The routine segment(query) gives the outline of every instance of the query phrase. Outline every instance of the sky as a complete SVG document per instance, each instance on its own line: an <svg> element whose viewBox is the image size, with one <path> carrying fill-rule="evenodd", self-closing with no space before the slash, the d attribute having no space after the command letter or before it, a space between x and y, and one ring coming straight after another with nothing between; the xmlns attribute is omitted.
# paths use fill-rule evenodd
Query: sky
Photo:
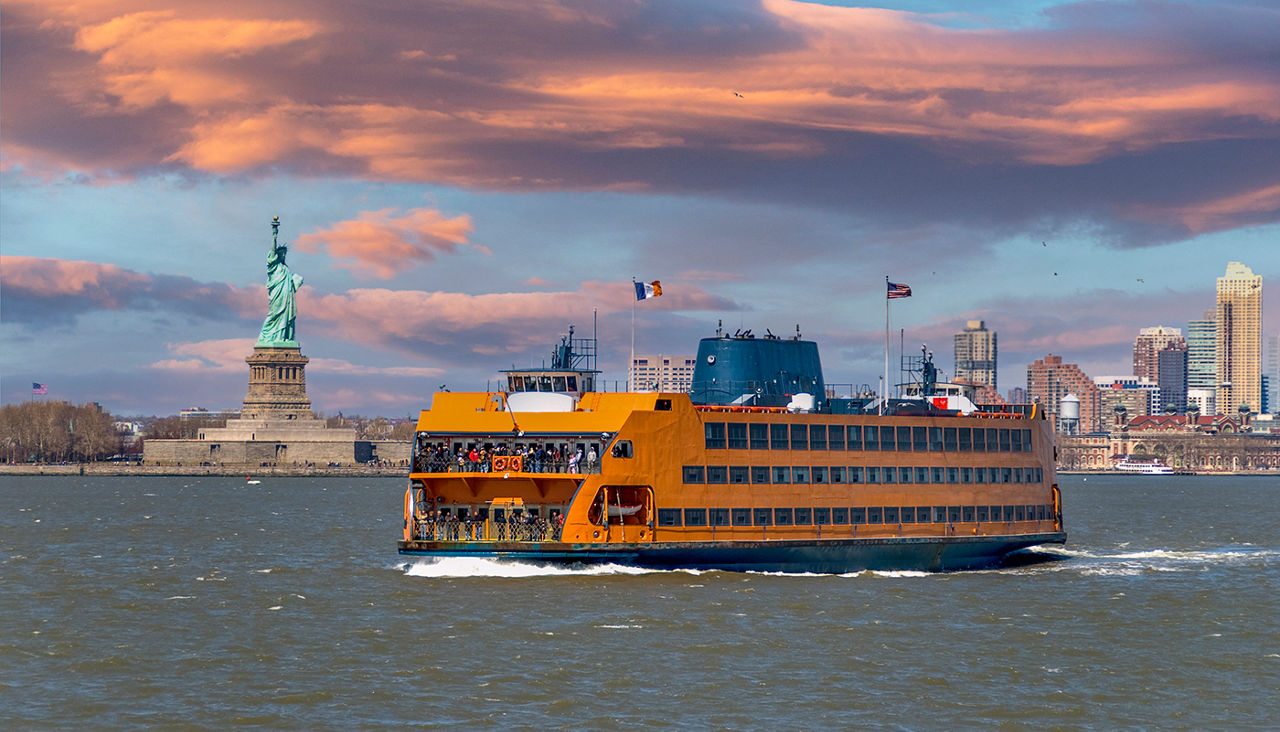
<svg viewBox="0 0 1280 732"><path fill-rule="evenodd" d="M945 376L953 370L952 336L975 318L999 334L999 390L1025 384L1025 366L1052 352L1095 376L1128 374L1138 328L1182 327L1214 306L1215 280L1236 260L1264 277L1264 293L1280 285L1280 12L1276 2L886 2L876 6L764 0L450 2L5 0L0 22L0 402L26 402L36 381L55 399L98 402L115 415L172 414L185 407L237 408L246 394L248 356L266 311L265 263L274 215L293 271L303 276L297 325L314 409L324 414L415 416L442 384L455 391L486 389L504 368L541 365L571 323L581 337L597 329L604 379L624 382L633 329L637 354L689 355L719 325L818 340L828 383L875 384L885 362L886 276L913 289L888 309L893 355L928 344ZM1264 335L1280 334L1280 291L1264 297ZM663 296L636 304L631 279L662 281Z"/></svg>

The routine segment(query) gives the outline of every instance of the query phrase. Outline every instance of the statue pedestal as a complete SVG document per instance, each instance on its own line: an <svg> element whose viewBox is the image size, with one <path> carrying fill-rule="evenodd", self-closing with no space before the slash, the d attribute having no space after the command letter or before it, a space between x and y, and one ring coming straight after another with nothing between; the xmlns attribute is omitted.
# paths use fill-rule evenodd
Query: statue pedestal
<svg viewBox="0 0 1280 732"><path fill-rule="evenodd" d="M301 354L298 346L259 346L254 347L254 353L245 359L250 368L249 387L243 403L241 420L312 420L310 400L306 392L305 367L310 359Z"/></svg>

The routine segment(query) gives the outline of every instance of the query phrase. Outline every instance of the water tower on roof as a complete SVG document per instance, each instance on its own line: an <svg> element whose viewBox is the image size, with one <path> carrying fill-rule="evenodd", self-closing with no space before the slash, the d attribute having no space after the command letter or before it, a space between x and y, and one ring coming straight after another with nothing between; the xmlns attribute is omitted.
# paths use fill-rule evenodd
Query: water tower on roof
<svg viewBox="0 0 1280 732"><path fill-rule="evenodd" d="M1080 407L1080 399L1073 394L1068 394L1060 400L1059 407L1059 428L1065 434L1071 435L1078 434L1079 429Z"/></svg>

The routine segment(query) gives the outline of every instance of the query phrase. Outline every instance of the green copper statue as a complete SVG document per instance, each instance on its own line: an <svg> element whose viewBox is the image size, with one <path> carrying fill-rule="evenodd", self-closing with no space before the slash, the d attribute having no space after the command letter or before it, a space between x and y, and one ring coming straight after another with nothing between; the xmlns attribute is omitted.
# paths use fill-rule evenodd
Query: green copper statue
<svg viewBox="0 0 1280 732"><path fill-rule="evenodd" d="M268 310L256 345L270 346L297 347L295 324L297 313L295 294L304 281L301 276L292 273L286 263L287 247L277 244L279 221L278 216L272 221L272 247L267 259Z"/></svg>

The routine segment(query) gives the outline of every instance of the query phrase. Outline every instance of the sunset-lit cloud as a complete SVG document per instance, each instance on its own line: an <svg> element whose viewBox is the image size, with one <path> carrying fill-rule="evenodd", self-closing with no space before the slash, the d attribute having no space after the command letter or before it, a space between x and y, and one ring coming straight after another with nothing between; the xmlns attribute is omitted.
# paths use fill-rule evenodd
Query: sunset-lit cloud
<svg viewBox="0 0 1280 732"><path fill-rule="evenodd" d="M297 241L298 249L310 252L323 250L336 259L349 261L341 265L385 279L393 276L400 270L419 262L429 262L438 254L452 253L467 243L467 238L472 229L470 217L465 215L449 218L434 209L414 208L397 217L392 209L362 212L356 220L341 221L324 230L303 234ZM485 255L491 254L486 247L477 247Z"/></svg>

